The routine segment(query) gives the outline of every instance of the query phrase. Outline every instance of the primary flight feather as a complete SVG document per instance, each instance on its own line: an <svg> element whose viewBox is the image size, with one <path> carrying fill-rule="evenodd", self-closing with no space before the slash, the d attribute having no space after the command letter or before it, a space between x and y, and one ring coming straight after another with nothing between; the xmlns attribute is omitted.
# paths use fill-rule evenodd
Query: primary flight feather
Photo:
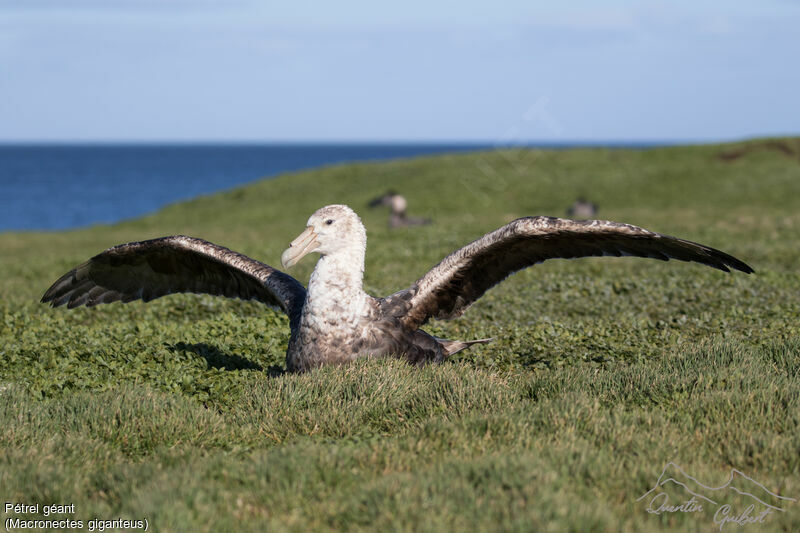
<svg viewBox="0 0 800 533"><path fill-rule="evenodd" d="M516 271L552 258L574 258L592 256L630 256L698 262L727 272L732 268L750 274L754 269L732 256L704 245L653 232L632 225L596 220L573 220L548 217L529 217L518 219L451 253L409 288L381 299L368 295L362 287L367 232L357 214L345 205L330 205L317 210L307 221L307 227L281 256L283 267L291 267L311 251L321 254L307 288L291 276L251 258L198 238L174 236L114 246L63 275L46 292L41 301L71 307L140 299L147 301L172 293L189 292L256 300L286 312L290 319L291 336L287 353L287 369L302 372L325 364L349 362L360 356L398 356L415 363L438 362L472 344L489 340L457 341L438 338L418 329L431 318L447 319L459 316L486 291Z"/></svg>

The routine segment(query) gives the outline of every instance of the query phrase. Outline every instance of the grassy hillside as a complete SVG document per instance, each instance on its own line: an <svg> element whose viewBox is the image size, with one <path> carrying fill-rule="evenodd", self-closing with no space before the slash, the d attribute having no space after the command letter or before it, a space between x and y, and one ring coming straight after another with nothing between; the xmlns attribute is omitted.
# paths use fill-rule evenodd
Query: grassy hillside
<svg viewBox="0 0 800 533"><path fill-rule="evenodd" d="M0 497L5 502L75 504L74 519L146 518L156 531L362 529L423 530L709 530L716 507L693 513L649 513L643 499L670 460L707 485L721 485L735 467L776 493L800 499L800 145L799 139L644 150L512 150L332 167L286 176L169 207L145 218L68 233L0 233ZM427 331L451 338L495 337L496 341L463 353L445 365L420 369L393 361L372 361L295 376L282 374L289 327L285 316L253 303L184 294L150 302L72 310L50 309L36 302L52 281L78 263L113 244L177 233L203 237L274 265L315 208L343 202L359 211L369 231L365 288L378 296L404 288L452 250L517 217L536 214L559 215L581 194L600 205L600 218L628 222L723 249L755 267L756 275L726 274L699 265L626 258L550 261L516 275L488 293L458 321L429 323ZM366 201L392 187L407 196L412 214L433 217L435 225L389 231L386 212L367 210ZM789 531L800 529L800 504L780 501L783 508L744 528ZM315 261L308 257L291 272L305 283ZM744 496L729 496L733 511L749 506ZM675 505L689 498L679 491L668 494Z"/></svg>

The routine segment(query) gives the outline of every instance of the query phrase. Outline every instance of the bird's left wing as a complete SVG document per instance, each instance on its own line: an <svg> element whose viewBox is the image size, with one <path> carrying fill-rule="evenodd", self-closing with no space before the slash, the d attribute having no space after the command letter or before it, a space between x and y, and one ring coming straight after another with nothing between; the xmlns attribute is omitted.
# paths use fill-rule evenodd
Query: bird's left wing
<svg viewBox="0 0 800 533"><path fill-rule="evenodd" d="M82 305L90 306L118 301L127 302L140 299L146 302L168 294L184 292L201 293L244 299L254 299L270 306L282 309L291 317L299 316L305 296L305 288L294 278L265 264L233 251L201 239L183 236L170 236L157 239L118 245L99 254L68 272L56 281L42 297L42 302L50 302L54 307L66 304L70 309Z"/></svg>
<svg viewBox="0 0 800 533"><path fill-rule="evenodd" d="M539 216L518 219L482 237L447 256L406 291L401 291L386 298L387 305L393 302L403 307L403 320L408 327L418 327L431 318L449 319L460 315L489 289L516 271L552 258L575 258L591 256L625 256L648 257L666 261L670 259L698 262L728 272L730 267L748 273L754 272L747 264L721 251L696 243L653 232L631 225L599 220L573 220Z"/></svg>

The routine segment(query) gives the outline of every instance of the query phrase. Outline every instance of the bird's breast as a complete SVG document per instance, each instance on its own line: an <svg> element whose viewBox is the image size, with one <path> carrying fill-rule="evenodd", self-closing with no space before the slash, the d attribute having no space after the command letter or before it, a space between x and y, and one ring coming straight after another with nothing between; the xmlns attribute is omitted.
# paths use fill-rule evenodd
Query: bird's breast
<svg viewBox="0 0 800 533"><path fill-rule="evenodd" d="M287 362L290 368L305 370L327 364L338 364L350 362L362 355L372 352L376 344L378 337L373 318L362 306L342 301L309 302L302 316L298 330L293 336L287 356Z"/></svg>

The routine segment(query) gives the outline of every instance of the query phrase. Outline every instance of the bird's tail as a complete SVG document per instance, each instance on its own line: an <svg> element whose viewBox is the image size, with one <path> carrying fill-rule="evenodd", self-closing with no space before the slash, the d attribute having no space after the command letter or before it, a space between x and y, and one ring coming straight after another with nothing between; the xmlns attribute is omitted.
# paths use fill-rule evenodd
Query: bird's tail
<svg viewBox="0 0 800 533"><path fill-rule="evenodd" d="M452 340L442 339L437 337L436 340L441 344L444 349L446 357L459 352L469 347L474 344L480 344L492 342L495 339L490 338L467 341Z"/></svg>

